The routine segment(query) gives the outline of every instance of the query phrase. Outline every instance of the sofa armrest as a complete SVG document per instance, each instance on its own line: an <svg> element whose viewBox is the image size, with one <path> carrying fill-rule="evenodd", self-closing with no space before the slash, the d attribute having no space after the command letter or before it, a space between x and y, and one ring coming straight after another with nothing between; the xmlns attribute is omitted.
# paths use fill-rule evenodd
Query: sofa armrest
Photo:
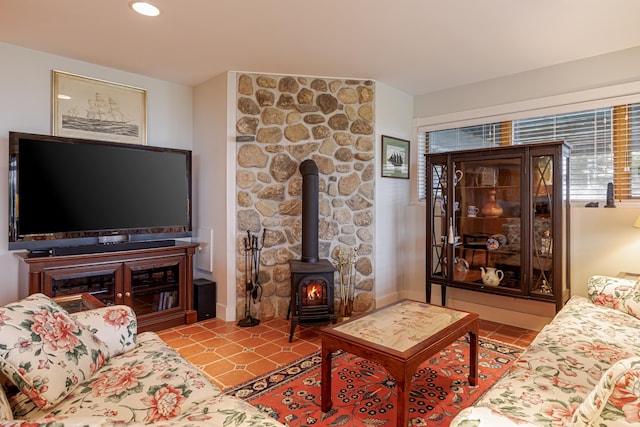
<svg viewBox="0 0 640 427"><path fill-rule="evenodd" d="M585 427L602 425L613 426L638 426L640 422L640 357L636 356L617 362L607 370L595 387L573 414L572 426L579 427Z"/></svg>
<svg viewBox="0 0 640 427"><path fill-rule="evenodd" d="M116 356L132 349L136 346L137 334L137 321L136 316L132 309L128 306L122 305L105 307L74 313L72 315L78 322L86 326L100 339L105 343L109 351L110 356Z"/></svg>
<svg viewBox="0 0 640 427"><path fill-rule="evenodd" d="M588 282L588 297L594 304L612 308L631 315L640 319L640 285L633 280L606 276L592 276Z"/></svg>

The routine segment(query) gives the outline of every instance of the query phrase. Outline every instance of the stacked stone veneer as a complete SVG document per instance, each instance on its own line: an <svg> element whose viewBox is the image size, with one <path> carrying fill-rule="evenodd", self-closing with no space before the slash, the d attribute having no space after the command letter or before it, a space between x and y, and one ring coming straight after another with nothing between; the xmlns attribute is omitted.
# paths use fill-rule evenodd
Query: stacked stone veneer
<svg viewBox="0 0 640 427"><path fill-rule="evenodd" d="M373 308L374 276L373 272L374 232L373 216L375 171L374 114L375 87L373 81L247 74L239 74L237 80L237 249L237 317L243 319L245 311L245 261L243 240L249 231L262 241L263 231L267 229L262 252L259 280L263 287L262 300L251 304L251 314L263 320L287 317L291 291L289 261L301 258L301 239L302 179L298 167L304 159L312 159L317 163L319 172L319 256L335 263L338 251L357 247L355 312L363 312ZM336 288L340 281L336 273Z"/></svg>

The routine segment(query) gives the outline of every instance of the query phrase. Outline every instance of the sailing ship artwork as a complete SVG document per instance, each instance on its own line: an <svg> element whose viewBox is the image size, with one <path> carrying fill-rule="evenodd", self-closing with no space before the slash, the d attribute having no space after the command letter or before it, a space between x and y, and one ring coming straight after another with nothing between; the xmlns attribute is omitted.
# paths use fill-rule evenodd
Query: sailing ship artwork
<svg viewBox="0 0 640 427"><path fill-rule="evenodd" d="M84 110L77 105L72 107L62 114L62 127L66 129L79 130L85 130L93 132L104 133L135 137L139 137L140 128L129 113L122 111L117 101L110 96L97 92L94 97L88 99L86 107Z"/></svg>
<svg viewBox="0 0 640 427"><path fill-rule="evenodd" d="M390 149L391 153L391 154L388 155L387 162L391 164L392 166L397 167L402 167L405 163L404 154L403 152Z"/></svg>
<svg viewBox="0 0 640 427"><path fill-rule="evenodd" d="M146 90L142 89L53 70L53 129L54 135L74 137L84 137L109 141L120 142L146 144Z"/></svg>
<svg viewBox="0 0 640 427"><path fill-rule="evenodd" d="M383 136L382 139L383 162L382 167L382 177L404 178L408 178L409 164L409 141L387 136Z"/></svg>

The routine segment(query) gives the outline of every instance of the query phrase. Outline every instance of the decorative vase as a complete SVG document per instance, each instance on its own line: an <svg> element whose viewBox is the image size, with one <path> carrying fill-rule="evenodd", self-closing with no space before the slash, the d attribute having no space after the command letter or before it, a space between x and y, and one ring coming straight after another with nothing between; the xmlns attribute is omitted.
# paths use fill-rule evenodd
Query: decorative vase
<svg viewBox="0 0 640 427"><path fill-rule="evenodd" d="M497 203L496 198L496 191L492 189L489 193L489 200L482 208L481 213L486 217L497 217L501 216L503 212L503 208Z"/></svg>

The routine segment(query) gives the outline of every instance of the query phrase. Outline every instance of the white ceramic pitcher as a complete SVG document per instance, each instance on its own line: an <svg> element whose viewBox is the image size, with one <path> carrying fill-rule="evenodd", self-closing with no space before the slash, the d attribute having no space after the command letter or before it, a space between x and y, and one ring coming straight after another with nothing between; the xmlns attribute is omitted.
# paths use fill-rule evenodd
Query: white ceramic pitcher
<svg viewBox="0 0 640 427"><path fill-rule="evenodd" d="M503 271L497 269L492 267L487 267L486 270L482 267L480 267L482 280L485 285L492 286L498 286L501 280L503 279L504 275Z"/></svg>

